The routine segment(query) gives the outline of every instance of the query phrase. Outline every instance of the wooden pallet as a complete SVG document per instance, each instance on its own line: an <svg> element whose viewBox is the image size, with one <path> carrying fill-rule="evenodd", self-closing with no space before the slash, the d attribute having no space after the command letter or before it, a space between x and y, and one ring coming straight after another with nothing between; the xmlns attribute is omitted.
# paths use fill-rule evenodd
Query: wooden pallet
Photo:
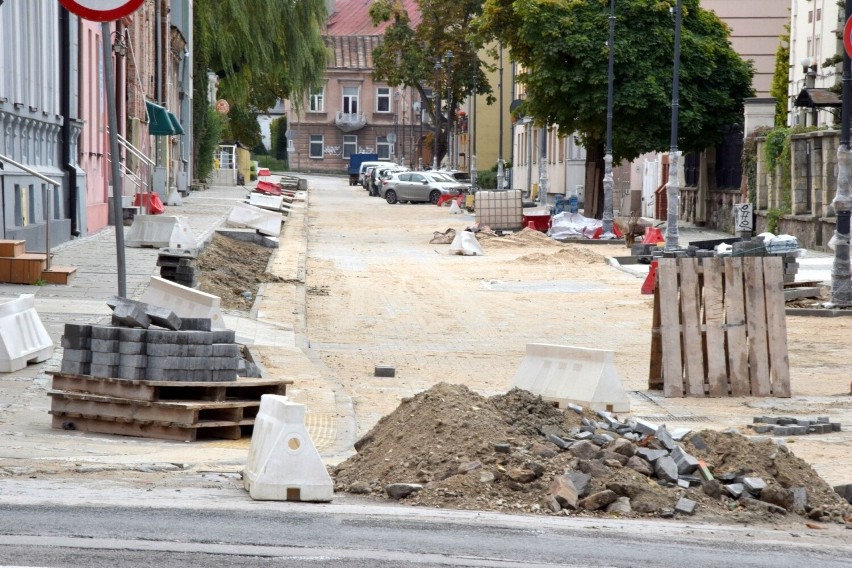
<svg viewBox="0 0 852 568"><path fill-rule="evenodd" d="M258 379L240 378L235 381L219 382L195 382L128 380L56 373L52 373L51 408L52 427L90 432L185 441L194 441L199 438L215 438L238 439L251 430L259 410L261 396L265 394L285 395L291 380Z"/></svg>
<svg viewBox="0 0 852 568"><path fill-rule="evenodd" d="M56 390L88 393L127 399L147 401L173 401L184 400L207 401L223 401L231 399L248 399L259 400L263 394L285 395L287 385L292 384L292 380L285 380L250 378L239 378L235 381L201 382L129 380L60 373L50 373L52 377L52 388Z"/></svg>
<svg viewBox="0 0 852 568"><path fill-rule="evenodd" d="M782 260L778 257L743 257L745 258L660 259L657 270L649 378L649 388L662 388L666 397L702 396L791 396L784 306Z"/></svg>

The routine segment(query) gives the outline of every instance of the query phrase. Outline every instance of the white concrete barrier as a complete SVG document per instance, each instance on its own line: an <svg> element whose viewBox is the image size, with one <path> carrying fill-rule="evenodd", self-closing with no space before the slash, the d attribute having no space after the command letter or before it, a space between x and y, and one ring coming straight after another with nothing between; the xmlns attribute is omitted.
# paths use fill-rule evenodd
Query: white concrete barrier
<svg viewBox="0 0 852 568"><path fill-rule="evenodd" d="M245 488L254 500L264 500L330 502L333 495L333 483L304 425L305 405L289 402L286 396L274 395L263 395L253 431L247 463L243 475Z"/></svg>
<svg viewBox="0 0 852 568"><path fill-rule="evenodd" d="M161 248L165 247L178 248L194 248L198 246L197 240L189 226L180 217L159 215L136 215L125 239L126 246L135 248L148 247Z"/></svg>
<svg viewBox="0 0 852 568"><path fill-rule="evenodd" d="M0 372L12 372L25 368L29 362L38 363L48 359L53 355L54 345L39 317L34 307L34 294L23 294L16 299L8 300L0 300L0 344Z"/></svg>
<svg viewBox="0 0 852 568"><path fill-rule="evenodd" d="M485 254L475 235L469 231L459 231L454 238L450 246L450 254L454 255L477 256L481 256Z"/></svg>
<svg viewBox="0 0 852 568"><path fill-rule="evenodd" d="M593 409L614 412L628 412L630 404L624 388L613 362L613 352L608 350L532 343L526 345L526 354L510 386L527 390L545 399L557 402L561 408L569 402L587 406Z"/></svg>
<svg viewBox="0 0 852 568"><path fill-rule="evenodd" d="M227 329L220 307L220 297L180 285L176 283L156 276L152 276L146 289L139 299L139 301L155 306L168 309L181 318L210 318L212 329Z"/></svg>
<svg viewBox="0 0 852 568"><path fill-rule="evenodd" d="M228 216L227 223L230 226L252 228L263 234L271 236L279 236L281 231L282 217L280 213L268 211L245 203L236 203Z"/></svg>
<svg viewBox="0 0 852 568"><path fill-rule="evenodd" d="M252 192L249 196L249 203L250 205L264 209L275 211L282 211L283 196L268 195L260 193Z"/></svg>

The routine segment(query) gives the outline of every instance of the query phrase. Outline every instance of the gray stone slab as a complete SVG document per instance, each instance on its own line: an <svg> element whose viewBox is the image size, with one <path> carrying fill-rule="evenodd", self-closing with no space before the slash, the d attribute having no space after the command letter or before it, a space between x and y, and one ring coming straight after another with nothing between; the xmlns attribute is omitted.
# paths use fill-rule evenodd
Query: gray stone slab
<svg viewBox="0 0 852 568"><path fill-rule="evenodd" d="M692 500L683 497L678 500L675 506L675 512L690 515L694 513L696 506L696 502Z"/></svg>
<svg viewBox="0 0 852 568"><path fill-rule="evenodd" d="M146 369L133 366L127 366L119 365L116 378L128 380L142 380L146 379Z"/></svg>
<svg viewBox="0 0 852 568"><path fill-rule="evenodd" d="M235 343L236 337L235 331L231 330L215 330L211 332L213 334L211 343L214 344L231 343Z"/></svg>
<svg viewBox="0 0 852 568"><path fill-rule="evenodd" d="M144 369L147 365L147 356L143 354L142 355L124 354L120 354L119 359L119 366L124 367L131 367L142 368Z"/></svg>
<svg viewBox="0 0 852 568"><path fill-rule="evenodd" d="M666 450L656 450L648 448L637 448L636 453L638 455L647 461L653 464L659 459L669 454Z"/></svg>
<svg viewBox="0 0 852 568"><path fill-rule="evenodd" d="M672 451L677 445L671 435L664 424L658 427L655 433L655 437L667 450Z"/></svg>
<svg viewBox="0 0 852 568"><path fill-rule="evenodd" d="M734 483L723 486L728 495L735 499L739 499L745 490L743 483Z"/></svg>
<svg viewBox="0 0 852 568"><path fill-rule="evenodd" d="M119 328L118 340L123 343L126 342L131 342L144 343L146 340L146 335L147 331L145 329L127 328Z"/></svg>
<svg viewBox="0 0 852 568"><path fill-rule="evenodd" d="M76 362L63 359L60 369L62 373L77 375L90 375L90 363L86 362Z"/></svg>
<svg viewBox="0 0 852 568"><path fill-rule="evenodd" d="M117 353L119 346L119 340L114 340L92 339L91 342L91 349L93 352L110 353Z"/></svg>
<svg viewBox="0 0 852 568"><path fill-rule="evenodd" d="M689 454L679 446L673 449L670 455L677 465L678 473L682 475L693 473L698 467L698 460L693 456Z"/></svg>
<svg viewBox="0 0 852 568"><path fill-rule="evenodd" d="M126 341L120 341L118 347L118 352L123 355L145 355L147 350L147 344L143 342Z"/></svg>
<svg viewBox="0 0 852 568"><path fill-rule="evenodd" d="M121 355L118 353L112 353L92 352L92 366L118 366L120 361Z"/></svg>
<svg viewBox="0 0 852 568"><path fill-rule="evenodd" d="M106 365L101 365L93 363L90 368L90 375L95 377L106 378L115 378L118 373L118 366Z"/></svg>
<svg viewBox="0 0 852 568"><path fill-rule="evenodd" d="M91 336L93 340L107 340L114 341L119 339L118 333L119 333L118 328L110 326L101 326L93 325L91 328Z"/></svg>
<svg viewBox="0 0 852 568"><path fill-rule="evenodd" d="M766 483L762 478L756 477L743 477L743 485L746 490L750 493L754 495L759 495L762 490L766 487Z"/></svg>
<svg viewBox="0 0 852 568"><path fill-rule="evenodd" d="M209 318L181 318L181 323L180 330L201 331L206 331L208 332L212 330L212 320Z"/></svg>
<svg viewBox="0 0 852 568"><path fill-rule="evenodd" d="M121 304L133 305L136 306L148 316L152 324L171 330L181 329L181 319L172 311L165 308L117 296L113 296L107 300L107 305L114 310Z"/></svg>
<svg viewBox="0 0 852 568"><path fill-rule="evenodd" d="M66 361L80 363L90 363L92 360L92 353L90 350L76 349L66 349L63 351L62 362Z"/></svg>
<svg viewBox="0 0 852 568"><path fill-rule="evenodd" d="M374 368L374 377L395 377L395 367L384 365L376 365Z"/></svg>
<svg viewBox="0 0 852 568"><path fill-rule="evenodd" d="M212 344L211 347L211 355L215 357L239 357L240 353L239 346L235 344Z"/></svg>
<svg viewBox="0 0 852 568"><path fill-rule="evenodd" d="M111 317L111 321L114 326L133 327L147 329L151 324L151 318L138 306L124 302L120 302L115 306Z"/></svg>
<svg viewBox="0 0 852 568"><path fill-rule="evenodd" d="M656 461L655 466L655 473L658 479L665 481L674 483L677 482L679 475L677 465L673 459L668 456L663 456Z"/></svg>
<svg viewBox="0 0 852 568"><path fill-rule="evenodd" d="M85 349L87 350L91 348L91 338L83 338L79 337L73 338L69 338L62 336L60 340L60 345L64 348L69 349Z"/></svg>
<svg viewBox="0 0 852 568"><path fill-rule="evenodd" d="M627 420L627 425L631 427L633 431L643 435L651 435L655 434L659 426L651 422L636 418L631 418Z"/></svg>

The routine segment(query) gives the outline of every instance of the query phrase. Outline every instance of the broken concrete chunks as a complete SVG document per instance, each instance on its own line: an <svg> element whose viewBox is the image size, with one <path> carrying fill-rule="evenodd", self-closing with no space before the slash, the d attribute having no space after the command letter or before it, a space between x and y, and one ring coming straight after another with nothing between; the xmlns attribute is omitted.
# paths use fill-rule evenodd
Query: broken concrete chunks
<svg viewBox="0 0 852 568"><path fill-rule="evenodd" d="M572 403L566 403L566 408L571 410L578 414L582 415L583 413L583 407Z"/></svg>
<svg viewBox="0 0 852 568"><path fill-rule="evenodd" d="M176 330L181 329L181 319L169 309L156 306L142 302L118 296L114 296L107 299L107 304L114 312L120 306L135 306L147 316L154 325L171 330ZM128 326L131 327L143 327L141 326Z"/></svg>
<svg viewBox="0 0 852 568"><path fill-rule="evenodd" d="M848 502L852 504L852 483L833 487L834 491ZM804 488L797 488L803 490L804 492Z"/></svg>
<svg viewBox="0 0 852 568"><path fill-rule="evenodd" d="M600 509L614 502L618 499L618 495L611 490L607 489L592 494L579 502L579 506L586 510L593 511Z"/></svg>
<svg viewBox="0 0 852 568"><path fill-rule="evenodd" d="M728 495L734 499L739 499L743 494L745 490L743 483L733 483L723 486Z"/></svg>
<svg viewBox="0 0 852 568"><path fill-rule="evenodd" d="M765 487L760 493L760 500L783 508L788 511L793 510L795 503L794 495L792 491L776 484L772 484Z"/></svg>
<svg viewBox="0 0 852 568"><path fill-rule="evenodd" d="M670 456L665 456L658 459L655 464L655 473L658 479L668 482L676 483L678 479L678 467L674 460Z"/></svg>
<svg viewBox="0 0 852 568"><path fill-rule="evenodd" d="M622 496L617 498L613 503L610 503L605 510L609 513L620 515L628 515L632 513L632 508L630 502L630 498Z"/></svg>
<svg viewBox="0 0 852 568"><path fill-rule="evenodd" d="M664 448L670 451L674 450L677 445L671 435L668 431L665 425L660 425L654 435L657 440L662 444Z"/></svg>
<svg viewBox="0 0 852 568"><path fill-rule="evenodd" d="M525 467L520 468L513 468L507 471L506 476L512 481L523 484L530 483L539 477L534 470Z"/></svg>
<svg viewBox="0 0 852 568"><path fill-rule="evenodd" d="M702 482L702 491L708 496L712 498L717 499L721 498L722 492L722 484L718 480L712 479L710 480L706 480Z"/></svg>
<svg viewBox="0 0 852 568"><path fill-rule="evenodd" d="M594 478L608 478L611 474L611 470L598 460L580 460L578 464L578 468L582 472L588 474Z"/></svg>
<svg viewBox="0 0 852 568"><path fill-rule="evenodd" d="M564 473L569 478L570 478L579 496L583 497L587 496L591 485L592 476L587 473L572 471Z"/></svg>
<svg viewBox="0 0 852 568"><path fill-rule="evenodd" d="M708 447L702 437L698 434L694 434L694 435L690 437L688 441L690 442L695 449L701 452L707 451Z"/></svg>
<svg viewBox="0 0 852 568"><path fill-rule="evenodd" d="M623 438L619 438L607 446L607 450L626 456L628 458L632 456L636 453L636 446L628 440Z"/></svg>
<svg viewBox="0 0 852 568"><path fill-rule="evenodd" d="M552 449L551 448L539 443L533 443L529 450L531 454L544 459L548 459L552 458L557 455L557 452Z"/></svg>
<svg viewBox="0 0 852 568"><path fill-rule="evenodd" d="M594 458L600 450L599 446L587 440L581 440L571 445L569 452L573 455L584 460L590 460Z"/></svg>
<svg viewBox="0 0 852 568"><path fill-rule="evenodd" d="M698 468L699 464L697 459L689 454L679 446L677 446L671 452L670 456L676 463L679 474L691 474Z"/></svg>
<svg viewBox="0 0 852 568"><path fill-rule="evenodd" d="M558 513L563 509L559 503L556 498L552 496L548 496L546 500L546 506L552 513Z"/></svg>
<svg viewBox="0 0 852 568"><path fill-rule="evenodd" d="M423 486L419 484L407 483L392 483L387 485L386 485L384 489L388 497L399 500L409 496L413 493L422 490Z"/></svg>
<svg viewBox="0 0 852 568"><path fill-rule="evenodd" d="M478 459L473 461L467 462L459 465L456 470L456 473L463 475L467 473L481 468L483 464Z"/></svg>
<svg viewBox="0 0 852 568"><path fill-rule="evenodd" d="M645 435L654 435L658 429L658 425L652 423L638 418L629 418L626 425L630 426L633 431Z"/></svg>
<svg viewBox="0 0 852 568"><path fill-rule="evenodd" d="M574 510L578 507L579 493L572 480L568 475L557 475L552 479L549 491L550 495L559 503L560 507Z"/></svg>
<svg viewBox="0 0 852 568"><path fill-rule="evenodd" d="M568 449L571 447L572 443L565 440L559 436L549 432L546 436L547 440L554 444L561 449Z"/></svg>
<svg viewBox="0 0 852 568"><path fill-rule="evenodd" d="M675 505L674 509L676 513L691 515L694 513L695 509L697 503L689 498L681 497Z"/></svg>
<svg viewBox="0 0 852 568"><path fill-rule="evenodd" d="M636 454L628 459L626 466L641 474L649 477L653 475L654 471L650 463Z"/></svg>
<svg viewBox="0 0 852 568"><path fill-rule="evenodd" d="M686 436L692 432L692 430L688 428L676 428L670 431L671 438L678 442L683 441L686 437Z"/></svg>
<svg viewBox="0 0 852 568"><path fill-rule="evenodd" d="M493 446L495 453L503 453L508 454L511 450L511 445L508 443L495 443Z"/></svg>
<svg viewBox="0 0 852 568"><path fill-rule="evenodd" d="M646 448L637 448L636 455L644 459L650 463L653 464L659 459L668 455L668 451L664 450L658 450Z"/></svg>
<svg viewBox="0 0 852 568"><path fill-rule="evenodd" d="M767 485L763 479L756 477L744 477L742 482L744 487L747 491L753 495L760 495L762 490L766 488Z"/></svg>
<svg viewBox="0 0 852 568"><path fill-rule="evenodd" d="M626 465L629 458L627 456L604 449L599 451L594 458L604 461L604 462L611 461L618 463L620 467Z"/></svg>

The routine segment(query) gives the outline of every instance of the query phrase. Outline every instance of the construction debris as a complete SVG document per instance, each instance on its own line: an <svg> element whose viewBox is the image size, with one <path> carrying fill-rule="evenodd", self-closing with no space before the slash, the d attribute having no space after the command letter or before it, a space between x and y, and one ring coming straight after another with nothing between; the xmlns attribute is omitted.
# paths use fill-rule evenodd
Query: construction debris
<svg viewBox="0 0 852 568"><path fill-rule="evenodd" d="M753 417L753 424L749 424L748 428L759 434L767 434L775 436L795 436L813 434L824 434L841 431L841 424L837 422L831 422L829 417L803 418L797 418L786 416L779 417L765 416Z"/></svg>
<svg viewBox="0 0 852 568"><path fill-rule="evenodd" d="M667 517L689 516L718 520L753 520L790 513L822 522L852 520L852 508L809 465L772 440L754 442L732 430L726 432L669 430L665 425L572 406L564 411L519 388L487 399L460 385L441 383L404 401L356 443L357 454L332 469L336 490L402 500L405 504L546 514L608 514Z"/></svg>

